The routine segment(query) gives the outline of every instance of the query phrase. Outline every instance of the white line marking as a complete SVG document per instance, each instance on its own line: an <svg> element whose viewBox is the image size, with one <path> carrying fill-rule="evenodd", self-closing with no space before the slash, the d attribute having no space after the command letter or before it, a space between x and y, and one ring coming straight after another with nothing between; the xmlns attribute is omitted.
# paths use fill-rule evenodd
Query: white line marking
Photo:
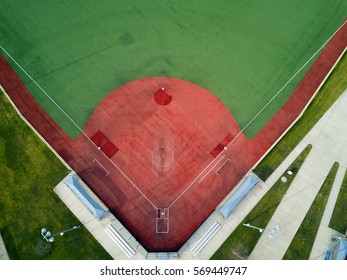
<svg viewBox="0 0 347 280"><path fill-rule="evenodd" d="M222 157L222 158L219 159L210 169L199 181L198 184L202 182L204 179L215 167L225 156L224 154Z"/></svg>
<svg viewBox="0 0 347 280"><path fill-rule="evenodd" d="M95 144L81 128L73 120L56 102L38 83L34 80L18 62L0 45L0 47L6 54L23 72L51 101L78 129L88 140L92 145L98 149L98 148ZM136 185L112 160L109 159L105 153L101 150L100 151L111 164L121 173L138 192L155 208L157 207L151 202L151 201Z"/></svg>
<svg viewBox="0 0 347 280"><path fill-rule="evenodd" d="M106 174L105 176L108 176L109 172L97 159L95 159L91 162L95 162L95 161L105 170Z"/></svg>

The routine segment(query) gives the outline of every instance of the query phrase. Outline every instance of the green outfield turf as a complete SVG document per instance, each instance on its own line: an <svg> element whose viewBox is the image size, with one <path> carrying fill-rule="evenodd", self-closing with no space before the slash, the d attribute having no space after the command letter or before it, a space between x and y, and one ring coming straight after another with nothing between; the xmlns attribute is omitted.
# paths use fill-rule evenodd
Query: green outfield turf
<svg viewBox="0 0 347 280"><path fill-rule="evenodd" d="M93 1L89 0L61 1L46 0L28 3L17 0L0 0L0 43L69 115L82 128L92 111L107 94L125 83L139 78L151 76L163 76L176 77L193 82L209 90L223 101L243 128L254 116L336 30L346 16L347 2L343 0L312 0L302 1L296 0L278 1L274 0L250 1L221 0L217 1L199 0L163 0ZM72 137L76 137L79 132L23 72L14 67L38 101ZM280 95L246 132L251 138L283 104L303 76L304 70Z"/></svg>

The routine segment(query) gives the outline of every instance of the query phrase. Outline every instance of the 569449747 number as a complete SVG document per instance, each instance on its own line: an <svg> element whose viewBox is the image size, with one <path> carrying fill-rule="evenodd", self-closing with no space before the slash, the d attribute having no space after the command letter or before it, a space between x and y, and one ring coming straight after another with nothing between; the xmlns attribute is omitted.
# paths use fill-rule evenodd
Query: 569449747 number
<svg viewBox="0 0 347 280"><path fill-rule="evenodd" d="M228 276L235 275L241 275L239 276L245 275L246 271L247 271L247 267L234 267L231 266L227 267L194 267L194 274L192 275L201 275L199 276L207 275L205 276L212 275Z"/></svg>

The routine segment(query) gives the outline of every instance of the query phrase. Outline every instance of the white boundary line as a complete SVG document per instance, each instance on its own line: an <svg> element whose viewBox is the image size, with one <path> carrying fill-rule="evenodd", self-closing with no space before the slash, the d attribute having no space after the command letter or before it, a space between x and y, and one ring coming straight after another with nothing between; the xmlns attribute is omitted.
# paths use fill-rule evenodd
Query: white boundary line
<svg viewBox="0 0 347 280"><path fill-rule="evenodd" d="M226 147L227 148L235 142L239 137L247 128L247 127L251 125L254 121L269 105L288 85L303 69L327 44L335 35L341 29L342 29L347 22L347 20L341 24L341 25L317 50L299 69L280 89L259 111L246 125L245 127L240 130L240 131L234 138ZM195 178L183 192L183 193L179 195L169 207L171 208L183 195L184 193L188 191L188 190L201 175L212 163L215 159Z"/></svg>
<svg viewBox="0 0 347 280"><path fill-rule="evenodd" d="M5 49L0 45L0 49L4 50L3 51L23 72L41 91L45 95L49 98L54 105L69 119L76 127L87 139L93 146L97 148L110 163L121 173L138 192L155 208L157 207L153 204L153 203L136 185L119 167L102 152L81 128L73 120L56 102L26 71Z"/></svg>
<svg viewBox="0 0 347 280"><path fill-rule="evenodd" d="M105 176L108 176L109 172L97 159L95 159L91 162L95 162L95 161L105 170L106 174Z"/></svg>

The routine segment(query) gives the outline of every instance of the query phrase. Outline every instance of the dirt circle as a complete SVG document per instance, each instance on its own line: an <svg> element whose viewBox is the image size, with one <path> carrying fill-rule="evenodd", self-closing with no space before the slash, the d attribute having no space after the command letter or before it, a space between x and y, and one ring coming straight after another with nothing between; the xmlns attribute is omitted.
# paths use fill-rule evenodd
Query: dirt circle
<svg viewBox="0 0 347 280"><path fill-rule="evenodd" d="M170 147L164 146L159 146L161 147L157 147L153 152L152 157L152 163L156 166L160 168L165 167L171 166L173 161L174 155L174 153Z"/></svg>
<svg viewBox="0 0 347 280"><path fill-rule="evenodd" d="M174 158L174 154L173 150L169 147L164 145L160 145L162 146L158 147L153 151L152 156L152 167L153 171L156 175L161 177L165 177L169 174L172 169Z"/></svg>
<svg viewBox="0 0 347 280"><path fill-rule="evenodd" d="M158 105L165 106L171 103L172 99L172 95L169 92L169 91L164 88L160 88L160 89L156 91L154 95L154 99L155 101Z"/></svg>

